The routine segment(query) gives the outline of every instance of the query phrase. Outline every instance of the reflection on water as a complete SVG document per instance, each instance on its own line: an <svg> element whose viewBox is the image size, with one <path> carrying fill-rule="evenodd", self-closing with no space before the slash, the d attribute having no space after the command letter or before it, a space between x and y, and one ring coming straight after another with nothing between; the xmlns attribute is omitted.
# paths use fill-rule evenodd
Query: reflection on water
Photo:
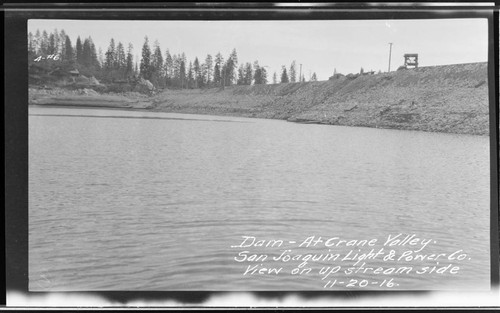
<svg viewBox="0 0 500 313"><path fill-rule="evenodd" d="M233 260L238 251L229 247L240 243L242 236L299 241L311 236L385 240L388 234L413 234L437 241L425 251L436 253L465 250L472 259L462 265L460 275L429 276L424 279L414 275L398 277L401 289L439 289L446 286L489 287L489 139L485 137L391 130L296 124L273 120L108 110L30 107L29 128L29 268L30 290L321 290L324 284L316 277L270 276L243 276L244 267ZM309 247L302 253L324 253L326 249ZM283 249L260 251L271 256L281 254ZM385 266L379 261L373 260L372 265ZM371 278L368 274L351 277Z"/></svg>

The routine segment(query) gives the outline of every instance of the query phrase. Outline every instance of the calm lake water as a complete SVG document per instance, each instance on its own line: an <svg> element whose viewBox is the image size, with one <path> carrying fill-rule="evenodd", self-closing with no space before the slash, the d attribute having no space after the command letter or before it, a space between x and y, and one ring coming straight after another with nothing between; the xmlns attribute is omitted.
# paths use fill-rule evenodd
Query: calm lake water
<svg viewBox="0 0 500 313"><path fill-rule="evenodd" d="M284 121L98 109L29 107L29 273L30 291L121 290L322 290L327 280L367 279L371 285L353 289L379 289L380 280L393 278L399 285L392 289L410 289L489 288L489 137L290 123ZM453 263L461 268L457 274L405 274L383 275L371 273L336 274L323 281L319 275L285 275L300 262L281 263L269 260L290 248L295 254L348 253L353 247L297 246L309 236L350 240L375 239L384 244L388 235L400 234L433 240L421 253L451 253L460 249L468 258L461 261L437 260L439 267ZM258 239L283 240L283 246L267 247L230 248L242 242L243 236L254 236ZM419 267L437 265L433 260L409 262L375 259L366 261L367 265L390 267L404 265ZM284 266L281 275L243 275L248 265L261 265L271 267ZM268 255L267 261L236 262L235 257L246 249L251 254ZM350 262L317 261L315 267L342 265ZM390 248L401 254L410 248L396 246ZM367 247L355 247L354 251L369 252ZM331 290L346 290L345 285L337 285Z"/></svg>

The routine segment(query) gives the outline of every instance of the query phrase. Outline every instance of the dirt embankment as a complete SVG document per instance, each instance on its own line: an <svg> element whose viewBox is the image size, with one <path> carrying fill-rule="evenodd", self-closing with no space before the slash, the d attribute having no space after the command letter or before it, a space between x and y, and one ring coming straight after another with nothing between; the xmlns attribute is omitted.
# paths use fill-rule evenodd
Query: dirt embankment
<svg viewBox="0 0 500 313"><path fill-rule="evenodd" d="M363 76L352 79L344 77L328 81L269 85L237 86L227 87L223 90L218 88L186 90L167 90L148 98L126 95L105 95L82 96L77 94L73 98L66 96L36 97L29 103L44 102L54 104L70 102L77 106L86 103L99 103L118 107L141 108L155 111L238 116L281 119L297 122L414 130L483 135L489 135L489 120L487 63L474 63L429 67Z"/></svg>
<svg viewBox="0 0 500 313"><path fill-rule="evenodd" d="M485 135L489 134L489 120L487 63L475 63L421 68L374 75L361 76L354 79L343 77L331 81L248 86L235 86L224 89L165 91L154 98L155 109L162 111L192 113L233 115L264 118L284 119L297 122L414 130L470 134Z"/></svg>
<svg viewBox="0 0 500 313"><path fill-rule="evenodd" d="M136 92L118 93L109 93L101 94L91 89L82 89L72 90L61 88L44 89L34 88L29 88L29 104L34 105L72 106L112 108L137 109L148 109L153 105L148 96Z"/></svg>

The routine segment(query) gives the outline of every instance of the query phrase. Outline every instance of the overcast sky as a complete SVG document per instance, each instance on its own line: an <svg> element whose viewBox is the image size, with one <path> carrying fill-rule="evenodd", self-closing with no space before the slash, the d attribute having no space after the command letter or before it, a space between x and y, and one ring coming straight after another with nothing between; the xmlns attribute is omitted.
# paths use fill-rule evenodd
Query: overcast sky
<svg viewBox="0 0 500 313"><path fill-rule="evenodd" d="M226 59L234 47L237 51L239 63L258 60L261 66L268 66L269 81L275 71L279 74L283 64L288 69L292 61L296 60L298 70L301 63L306 80L312 72L316 72L319 80L326 80L333 74L334 68L341 73L357 73L362 66L364 70L387 71L389 60L389 42L393 42L392 51L391 71L404 63L403 53L418 53L420 66L425 66L477 62L487 62L487 19L442 19L438 20L380 20L338 21L127 21L67 20L29 20L28 31L35 33L37 29L50 31L64 29L75 45L77 36L84 38L91 36L97 48L106 51L111 38L123 43L126 49L129 42L134 45L134 53L139 57L146 34L152 47L154 41L158 39L163 55L167 47L172 55L185 51L188 61L197 57L203 61L208 53L214 56L219 51Z"/></svg>

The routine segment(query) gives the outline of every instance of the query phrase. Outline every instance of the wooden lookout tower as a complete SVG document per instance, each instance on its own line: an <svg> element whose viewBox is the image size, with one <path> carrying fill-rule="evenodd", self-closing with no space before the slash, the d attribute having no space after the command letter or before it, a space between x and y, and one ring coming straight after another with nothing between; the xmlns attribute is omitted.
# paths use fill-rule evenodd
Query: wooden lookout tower
<svg viewBox="0 0 500 313"><path fill-rule="evenodd" d="M418 54L404 54L404 58L405 60L404 64L405 68L408 68L408 66L413 66L414 68L418 68Z"/></svg>

